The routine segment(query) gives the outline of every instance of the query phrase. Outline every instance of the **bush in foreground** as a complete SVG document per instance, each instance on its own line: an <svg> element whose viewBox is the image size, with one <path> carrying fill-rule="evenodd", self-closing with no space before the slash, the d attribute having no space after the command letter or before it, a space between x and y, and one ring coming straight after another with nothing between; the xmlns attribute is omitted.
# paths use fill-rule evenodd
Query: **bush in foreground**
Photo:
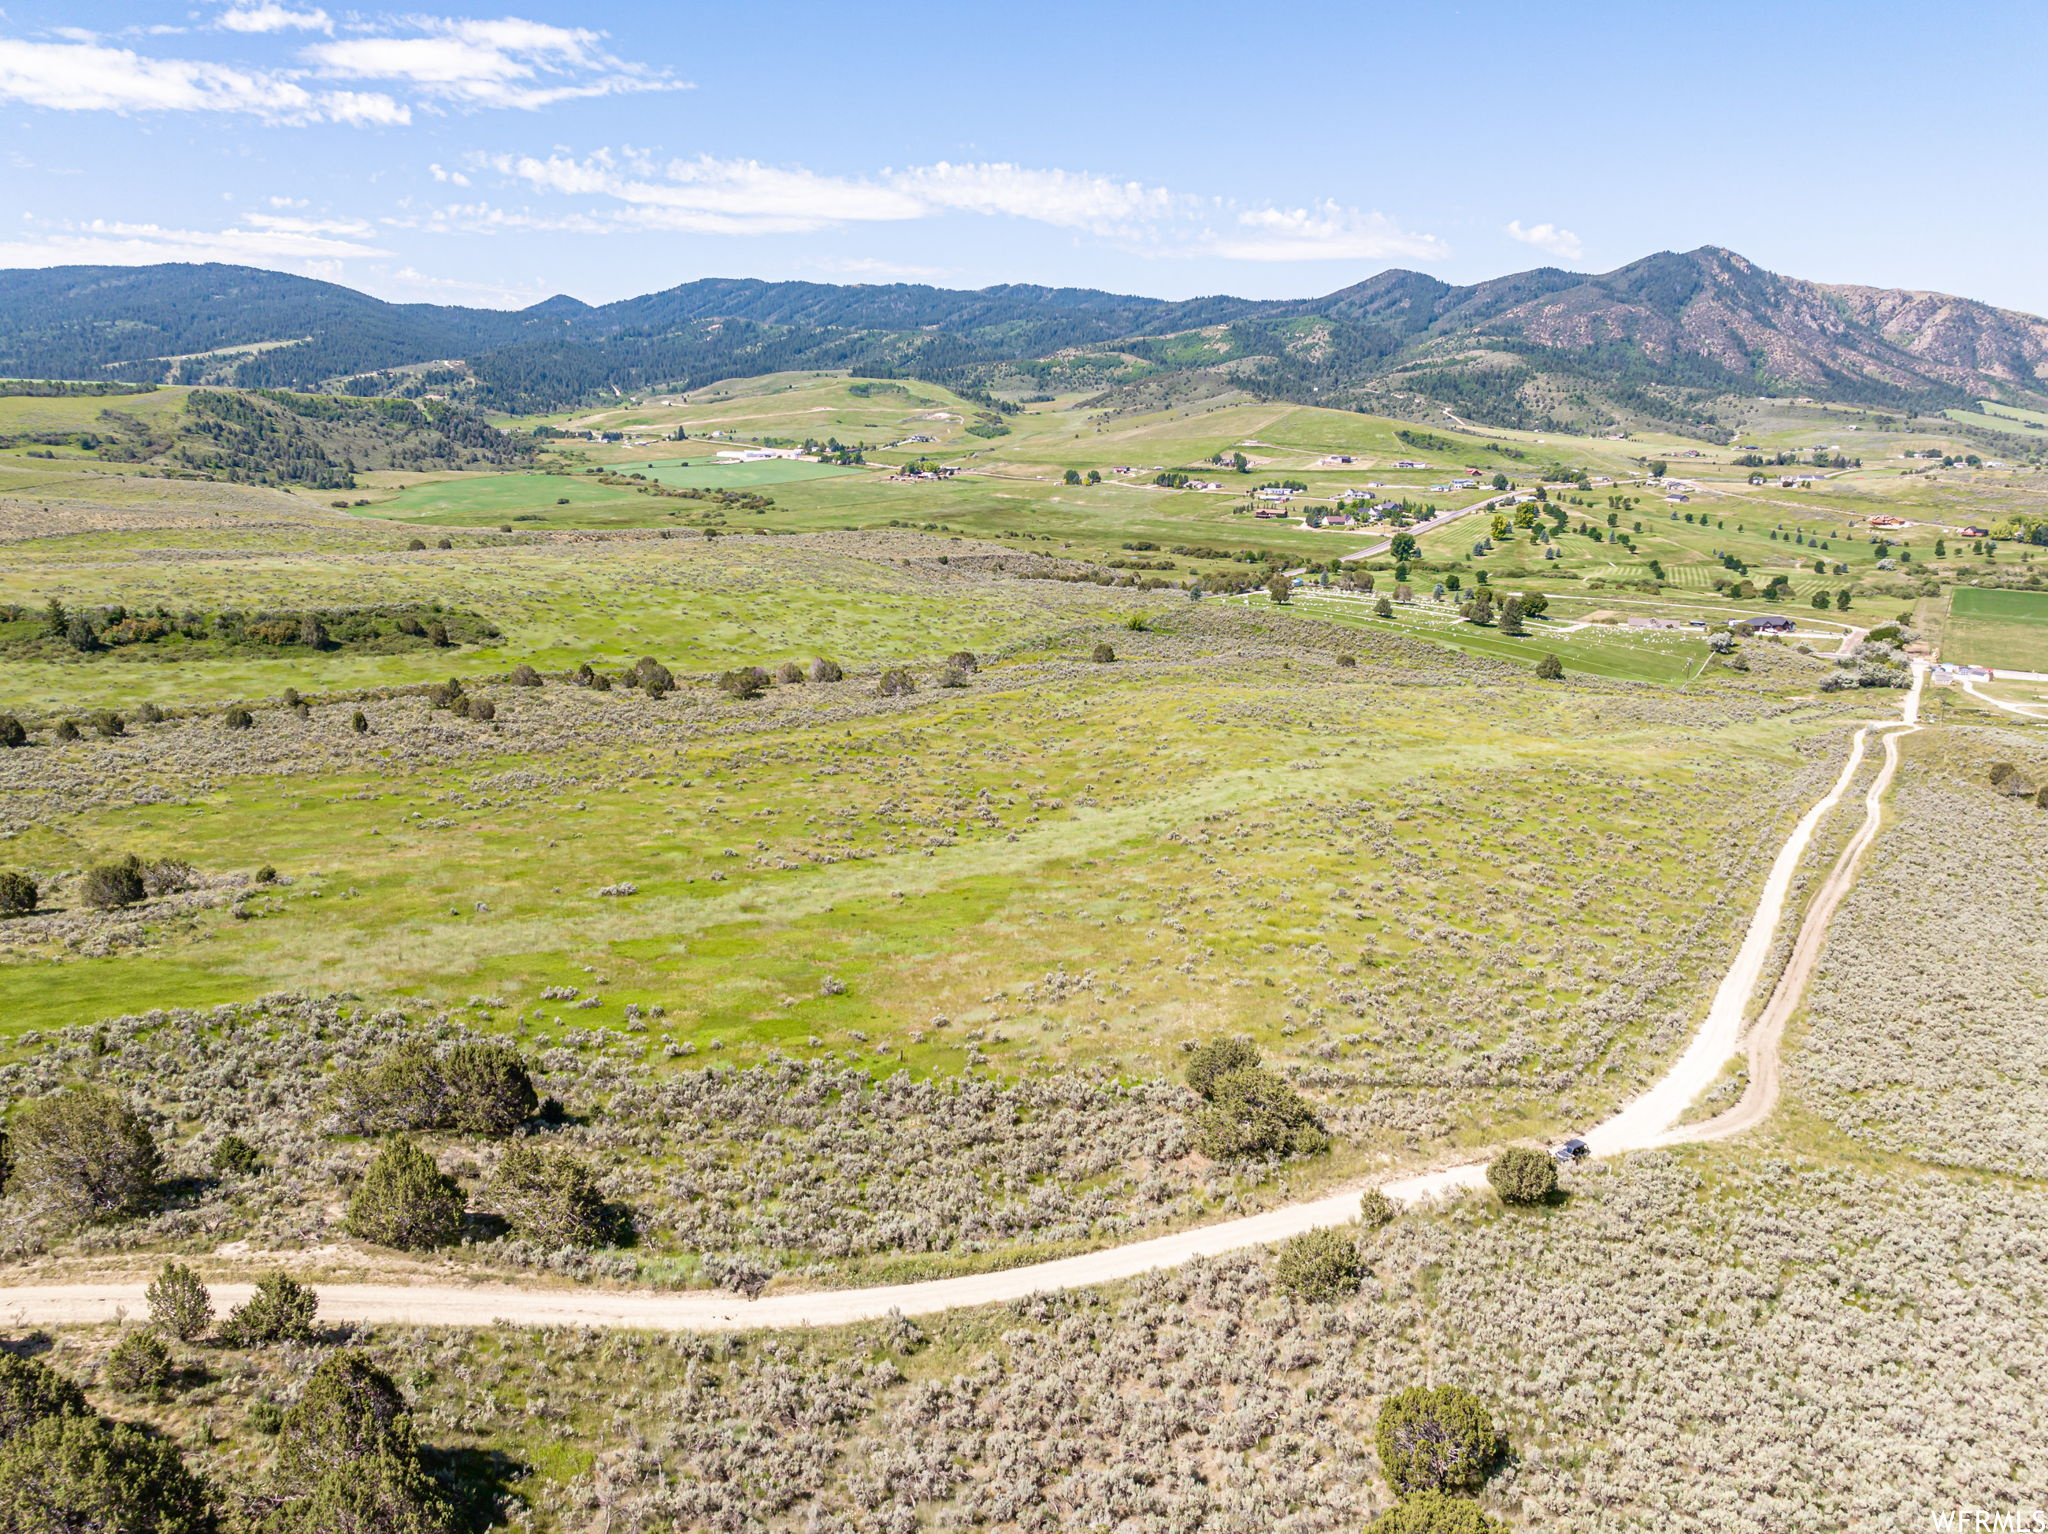
<svg viewBox="0 0 2048 1534"><path fill-rule="evenodd" d="M216 1526L208 1490L184 1465L173 1445L126 1424L112 1424L90 1415L66 1415L46 1419L0 1445L0 1534L211 1534Z"/></svg>
<svg viewBox="0 0 2048 1534"><path fill-rule="evenodd" d="M1488 1165L1487 1179L1504 1203L1525 1205L1543 1203L1558 1190L1557 1167L1552 1158L1544 1152L1520 1146L1506 1149Z"/></svg>
<svg viewBox="0 0 2048 1534"><path fill-rule="evenodd" d="M0 1351L0 1442L11 1440L38 1422L55 1416L89 1414L80 1387L39 1361Z"/></svg>
<svg viewBox="0 0 2048 1534"><path fill-rule="evenodd" d="M360 1353L350 1351L325 1359L313 1372L298 1403L283 1414L270 1474L271 1492L283 1505L277 1527L298 1534L327 1534L332 1531L373 1534L440 1534L453 1524L439 1490L423 1470L409 1410L391 1378Z"/></svg>
<svg viewBox="0 0 2048 1534"><path fill-rule="evenodd" d="M27 1104L16 1116L9 1137L14 1166L9 1185L77 1220L105 1220L138 1213L153 1201L162 1159L148 1126L129 1106L98 1088L77 1088Z"/></svg>
<svg viewBox="0 0 2048 1534"><path fill-rule="evenodd" d="M1321 1228L1295 1236L1281 1245L1275 1263L1275 1280L1281 1288L1311 1302L1332 1301L1356 1292L1365 1275L1365 1266L1353 1238L1343 1230Z"/></svg>
<svg viewBox="0 0 2048 1534"><path fill-rule="evenodd" d="M1385 1399L1377 1418L1375 1442L1387 1480L1399 1495L1477 1491L1501 1449L1498 1435L1485 1405L1473 1393L1454 1386L1411 1387Z"/></svg>
<svg viewBox="0 0 2048 1534"><path fill-rule="evenodd" d="M1359 1217L1362 1224L1369 1228L1379 1228L1391 1223L1398 1216L1397 1206L1380 1189L1367 1189L1361 1196Z"/></svg>
<svg viewBox="0 0 2048 1534"><path fill-rule="evenodd" d="M433 1160L409 1140L397 1139L385 1147L367 1168L348 1204L345 1225L350 1234L372 1243L412 1251L427 1250L453 1242L460 1233L465 1200L457 1181L441 1172Z"/></svg>

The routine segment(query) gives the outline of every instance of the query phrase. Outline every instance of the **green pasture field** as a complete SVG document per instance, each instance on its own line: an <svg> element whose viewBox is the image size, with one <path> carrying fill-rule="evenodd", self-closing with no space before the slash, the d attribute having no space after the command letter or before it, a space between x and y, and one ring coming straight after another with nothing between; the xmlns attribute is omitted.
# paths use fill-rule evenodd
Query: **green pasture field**
<svg viewBox="0 0 2048 1534"><path fill-rule="evenodd" d="M1941 655L1944 660L2006 669L2048 672L2048 593L1959 586L1951 595L1949 613L1943 628Z"/></svg>
<svg viewBox="0 0 2048 1534"><path fill-rule="evenodd" d="M0 697L16 712L46 713L276 696L288 685L320 692L424 682L459 673L503 673L522 660L544 670L630 662L649 653L681 673L831 656L847 666L871 667L925 661L959 648L991 650L1089 614L1132 609L1138 595L1049 582L981 582L944 597L944 622L935 621L934 575L806 541L745 537L552 545L478 545L410 552L392 546L388 527L354 522L341 525L380 535L349 544L318 539L294 553L297 529L246 531L224 559L178 560L174 551L214 539L213 533L103 534L10 545L0 568L0 600L40 608L53 594L72 606L117 603L135 609L293 611L314 607L440 602L481 616L504 632L502 642L447 651L170 661L143 644L64 661L0 658Z"/></svg>
<svg viewBox="0 0 2048 1534"><path fill-rule="evenodd" d="M98 423L103 411L111 410L152 422L165 422L182 411L189 387L167 386L140 395L41 397L9 395L0 397L0 434L34 431L90 430Z"/></svg>
<svg viewBox="0 0 2048 1534"><path fill-rule="evenodd" d="M636 718L702 704L702 691L662 703L565 687L495 690L500 716L468 753L433 758L402 749L421 702L379 704L360 770L235 770L211 721L147 728L196 732L165 748L211 765L167 800L45 814L6 841L4 862L48 873L122 853L186 857L204 872L273 864L290 880L237 921L219 909L159 931L142 950L99 957L31 953L0 964L0 1017L12 1032L149 1006L210 1004L293 987L458 1005L469 995L498 996L536 1043L620 1022L625 1004L666 1009L653 1034L738 1063L778 1051L952 1070L974 1049L1004 1073L1085 1061L1125 1072L1170 1073L1182 1039L1244 1031L1277 1051L1359 973L1375 1010L1317 1025L1442 1069L1519 1039L1534 1080L1549 1053L1582 1047L1586 999L1653 948L1678 962L1664 995L1688 1012L1705 1002L1742 902L1693 937L1701 863L1781 833L1775 799L1798 737L1833 725L1758 701L1690 706L1681 731L1652 700L1528 684L1518 674L1359 630L1346 642L1368 665L1348 674L1328 665L1328 627L1264 613L1251 631L1310 648L1204 664L1174 632L1103 630L987 668L966 687L877 714L860 682L721 708L720 722L646 733ZM1550 1092L1509 1084L1447 1102L1439 1137L1460 1140L1557 1114ZM266 710L256 731L344 732L338 704L302 723ZM1598 944L1598 963L1536 959L1563 927ZM118 745L90 741L36 751L120 754L125 779L153 769ZM1105 632L1120 646L1116 666L1073 666ZM1453 665L1432 687L1402 687L1435 652ZM541 997L565 984L602 999L587 1010ZM968 625L941 596L926 617L956 635ZM1489 933L1482 947L1446 940L1444 924ZM1453 998L1441 1024L1404 1021ZM1496 966L1498 943L1528 962Z"/></svg>

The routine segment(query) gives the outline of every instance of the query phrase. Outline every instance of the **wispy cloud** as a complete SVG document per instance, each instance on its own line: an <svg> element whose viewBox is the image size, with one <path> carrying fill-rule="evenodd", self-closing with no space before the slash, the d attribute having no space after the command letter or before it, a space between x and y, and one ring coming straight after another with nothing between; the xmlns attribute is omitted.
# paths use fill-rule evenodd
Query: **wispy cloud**
<svg viewBox="0 0 2048 1534"><path fill-rule="evenodd" d="M0 244L0 267L43 267L61 265L141 265L165 262L219 262L296 270L326 276L338 271L340 261L391 254L361 239L371 232L369 226L346 221L326 221L252 215L243 226L216 230L196 230L149 223L96 220L48 227Z"/></svg>
<svg viewBox="0 0 2048 1534"><path fill-rule="evenodd" d="M412 17L404 23L412 35L363 36L313 44L303 51L305 60L330 78L406 83L421 94L468 106L530 109L573 98L684 88L682 83L604 51L599 32L513 18L486 21L453 18Z"/></svg>
<svg viewBox="0 0 2048 1534"><path fill-rule="evenodd" d="M1294 209L1271 208L1247 209L1237 214L1235 232L1214 237L1203 248L1202 253L1233 260L1275 262L1318 260L1373 261L1393 258L1424 261L1445 259L1450 250L1437 236L1407 231L1381 213L1349 208L1328 200L1310 207Z"/></svg>
<svg viewBox="0 0 2048 1534"><path fill-rule="evenodd" d="M41 42L0 39L0 99L60 111L160 112L210 112L238 114L284 124L316 122L393 125L410 121L409 108L386 93L348 90L309 90L289 74L196 60L147 58L130 50L89 42Z"/></svg>
<svg viewBox="0 0 2048 1534"><path fill-rule="evenodd" d="M262 3L234 5L217 19L217 25L223 30L246 33L270 33L299 30L329 33L333 32L333 22L326 11L318 8L295 10L269 0Z"/></svg>
<svg viewBox="0 0 2048 1534"><path fill-rule="evenodd" d="M810 269L829 275L859 279L892 282L936 282L952 275L946 268L900 263L878 258L857 257L823 259L810 263Z"/></svg>
<svg viewBox="0 0 2048 1534"><path fill-rule="evenodd" d="M1504 231L1510 238L1537 248L1561 260L1575 263L1584 259L1584 249L1580 237L1551 223L1541 223L1525 227L1518 219L1506 225Z"/></svg>
<svg viewBox="0 0 2048 1534"><path fill-rule="evenodd" d="M493 172L529 192L584 202L577 213L514 211L481 202L433 212L422 221L433 227L474 230L517 227L660 230L717 235L801 234L848 224L912 221L953 213L1013 218L1112 239L1141 254L1269 262L1322 260L1443 259L1449 248L1435 236L1408 231L1384 215L1327 201L1307 208L1250 207L1088 172L1033 168L1006 162L930 164L849 177L743 159L658 157L641 151L601 150L587 155L478 154L471 159L473 172ZM460 173L435 166L435 179L460 182Z"/></svg>
<svg viewBox="0 0 2048 1534"><path fill-rule="evenodd" d="M57 28L44 39L0 38L0 99L56 111L237 113L284 126L319 122L390 127L410 123L416 110L537 109L570 99L685 88L684 82L605 50L602 33L513 18L482 20L414 15L351 26L353 36L335 37L336 24L323 8L242 0L215 18L216 32L249 35L295 32L330 34L299 48L294 63L284 68L202 58L151 57L76 28Z"/></svg>

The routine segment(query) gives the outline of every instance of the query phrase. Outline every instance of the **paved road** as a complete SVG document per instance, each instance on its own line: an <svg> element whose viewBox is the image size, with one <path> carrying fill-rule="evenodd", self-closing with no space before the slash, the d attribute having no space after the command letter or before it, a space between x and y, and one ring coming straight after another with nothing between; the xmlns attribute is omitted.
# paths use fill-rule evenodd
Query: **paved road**
<svg viewBox="0 0 2048 1534"><path fill-rule="evenodd" d="M1691 1043L1663 1078L1611 1118L1584 1133L1596 1156L1727 1136L1761 1123L1777 1100L1777 1042L1824 944L1827 924L1881 822L1880 800L1898 765L1898 739L1916 729L1926 667L1917 666L1902 720L1862 726L1838 779L1796 824L1774 861L1740 947ZM854 1323L1015 1300L1035 1293L1105 1283L1343 1223L1357 1213L1361 1184L1275 1210L1051 1262L923 1283L774 1296L752 1301L719 1291L659 1294L503 1285L322 1285L320 1314L329 1320L446 1325L576 1325L695 1331ZM1865 823L1838 860L1803 923L1792 959L1751 1035L1750 1085L1737 1107L1704 1124L1676 1127L1676 1119L1715 1082L1742 1039L1744 1013L1760 979L1801 860L1818 826L1853 786L1874 731L1886 731L1886 762L1865 797ZM143 1285L134 1282L0 1288L0 1321L17 1326L97 1322L144 1314ZM1408 1204L1484 1185L1486 1161L1475 1160L1382 1182L1383 1193ZM215 1286L216 1307L238 1304L250 1293L246 1284Z"/></svg>

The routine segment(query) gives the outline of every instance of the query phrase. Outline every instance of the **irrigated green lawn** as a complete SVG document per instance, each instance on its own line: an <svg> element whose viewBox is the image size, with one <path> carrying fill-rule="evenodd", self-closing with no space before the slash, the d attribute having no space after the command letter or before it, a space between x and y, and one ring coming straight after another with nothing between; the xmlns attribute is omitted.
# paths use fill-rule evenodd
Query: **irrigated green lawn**
<svg viewBox="0 0 2048 1534"><path fill-rule="evenodd" d="M1941 651L1942 659L2005 669L2048 672L2048 593L1959 586L1952 595L1949 617L1943 631Z"/></svg>

